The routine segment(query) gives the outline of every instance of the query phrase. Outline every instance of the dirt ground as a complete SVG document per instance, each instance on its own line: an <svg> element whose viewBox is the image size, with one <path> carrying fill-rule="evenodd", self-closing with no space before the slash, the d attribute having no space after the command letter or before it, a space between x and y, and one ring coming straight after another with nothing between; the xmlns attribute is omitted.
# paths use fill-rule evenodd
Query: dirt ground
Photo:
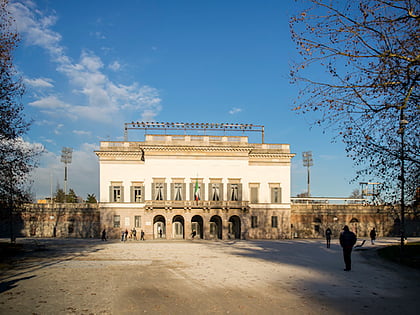
<svg viewBox="0 0 420 315"><path fill-rule="evenodd" d="M236 241L129 241L125 242L78 239L41 239L36 242L30 239L19 239L25 250L25 254L5 261L0 266L0 314L138 314L142 313L161 314L382 314L418 314L420 285L420 271L386 262L377 257L375 247L398 242L398 239L382 239L374 246L367 244L365 250L353 251L353 270L345 273L341 250L336 240L328 250L322 240Z"/></svg>

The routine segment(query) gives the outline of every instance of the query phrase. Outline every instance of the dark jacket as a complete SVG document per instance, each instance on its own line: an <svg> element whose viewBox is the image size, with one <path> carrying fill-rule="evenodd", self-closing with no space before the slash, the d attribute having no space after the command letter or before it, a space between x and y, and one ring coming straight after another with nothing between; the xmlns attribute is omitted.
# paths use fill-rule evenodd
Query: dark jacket
<svg viewBox="0 0 420 315"><path fill-rule="evenodd" d="M340 245L344 248L352 248L356 242L357 240L356 236L353 232L349 231L343 231L340 235L339 241L340 239Z"/></svg>

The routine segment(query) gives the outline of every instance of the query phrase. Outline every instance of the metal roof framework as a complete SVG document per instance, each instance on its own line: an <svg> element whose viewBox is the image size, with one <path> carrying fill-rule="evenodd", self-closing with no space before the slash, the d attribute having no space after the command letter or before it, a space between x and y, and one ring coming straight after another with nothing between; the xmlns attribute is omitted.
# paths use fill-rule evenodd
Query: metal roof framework
<svg viewBox="0 0 420 315"><path fill-rule="evenodd" d="M144 131L151 130L155 131L158 130L162 130L166 132L169 131L184 131L185 133L189 130L199 131L206 135L206 131L211 131L222 132L226 135L226 132L257 132L261 133L261 143L264 143L264 126L262 125L247 124L231 123L205 123L161 122L134 122L129 123L125 123L124 130L124 141L128 141L128 130L146 130Z"/></svg>

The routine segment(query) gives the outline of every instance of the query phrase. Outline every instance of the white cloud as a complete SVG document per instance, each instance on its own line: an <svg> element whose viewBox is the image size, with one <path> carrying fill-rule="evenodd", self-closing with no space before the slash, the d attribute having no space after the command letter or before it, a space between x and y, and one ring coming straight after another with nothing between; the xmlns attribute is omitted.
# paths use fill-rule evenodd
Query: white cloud
<svg viewBox="0 0 420 315"><path fill-rule="evenodd" d="M37 100L29 103L28 105L44 109L59 109L68 108L71 106L67 104L58 99L56 96L51 95Z"/></svg>
<svg viewBox="0 0 420 315"><path fill-rule="evenodd" d="M70 105L54 96L43 97L29 104L43 109L43 113L54 116L62 116L63 107L67 112L64 117L92 119L96 121L109 122L115 121L115 113L125 114L120 111L126 109L139 111L140 115L156 116L161 109L159 94L157 89L147 86L141 86L136 82L130 85L123 85L112 81L104 72L104 65L100 57L90 51L82 51L78 63L74 63L66 54L66 49L61 43L63 37L52 29L57 20L57 16L51 15L47 16L37 9L35 3L30 1L25 2L15 2L10 5L17 22L18 30L23 36L27 45L41 46L50 55L51 61L57 64L57 71L65 76L72 87L72 93L80 95L84 95L87 103ZM109 66L112 70L118 70L122 66L116 61ZM39 80L37 84L43 84Z"/></svg>
<svg viewBox="0 0 420 315"><path fill-rule="evenodd" d="M51 88L55 86L50 82L54 82L53 81L52 79L44 78L37 78L33 79L25 78L24 81L24 83L35 88Z"/></svg>
<svg viewBox="0 0 420 315"><path fill-rule="evenodd" d="M235 107L233 107L229 112L229 114L233 115L238 113L242 111L242 109Z"/></svg>
<svg viewBox="0 0 420 315"><path fill-rule="evenodd" d="M82 136L91 136L91 132L90 131L80 130L73 130L72 132L77 135Z"/></svg>
<svg viewBox="0 0 420 315"><path fill-rule="evenodd" d="M109 65L108 68L114 71L117 71L121 69L121 64L117 61L115 61Z"/></svg>

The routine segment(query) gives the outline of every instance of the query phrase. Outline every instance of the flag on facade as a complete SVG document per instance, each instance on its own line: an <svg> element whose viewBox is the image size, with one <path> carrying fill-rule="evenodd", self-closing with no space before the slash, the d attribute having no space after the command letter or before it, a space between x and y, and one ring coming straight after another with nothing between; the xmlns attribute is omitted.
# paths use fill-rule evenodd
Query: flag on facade
<svg viewBox="0 0 420 315"><path fill-rule="evenodd" d="M195 187L194 192L194 197L195 201L201 200L200 199L199 192L199 188L198 179L196 179Z"/></svg>

